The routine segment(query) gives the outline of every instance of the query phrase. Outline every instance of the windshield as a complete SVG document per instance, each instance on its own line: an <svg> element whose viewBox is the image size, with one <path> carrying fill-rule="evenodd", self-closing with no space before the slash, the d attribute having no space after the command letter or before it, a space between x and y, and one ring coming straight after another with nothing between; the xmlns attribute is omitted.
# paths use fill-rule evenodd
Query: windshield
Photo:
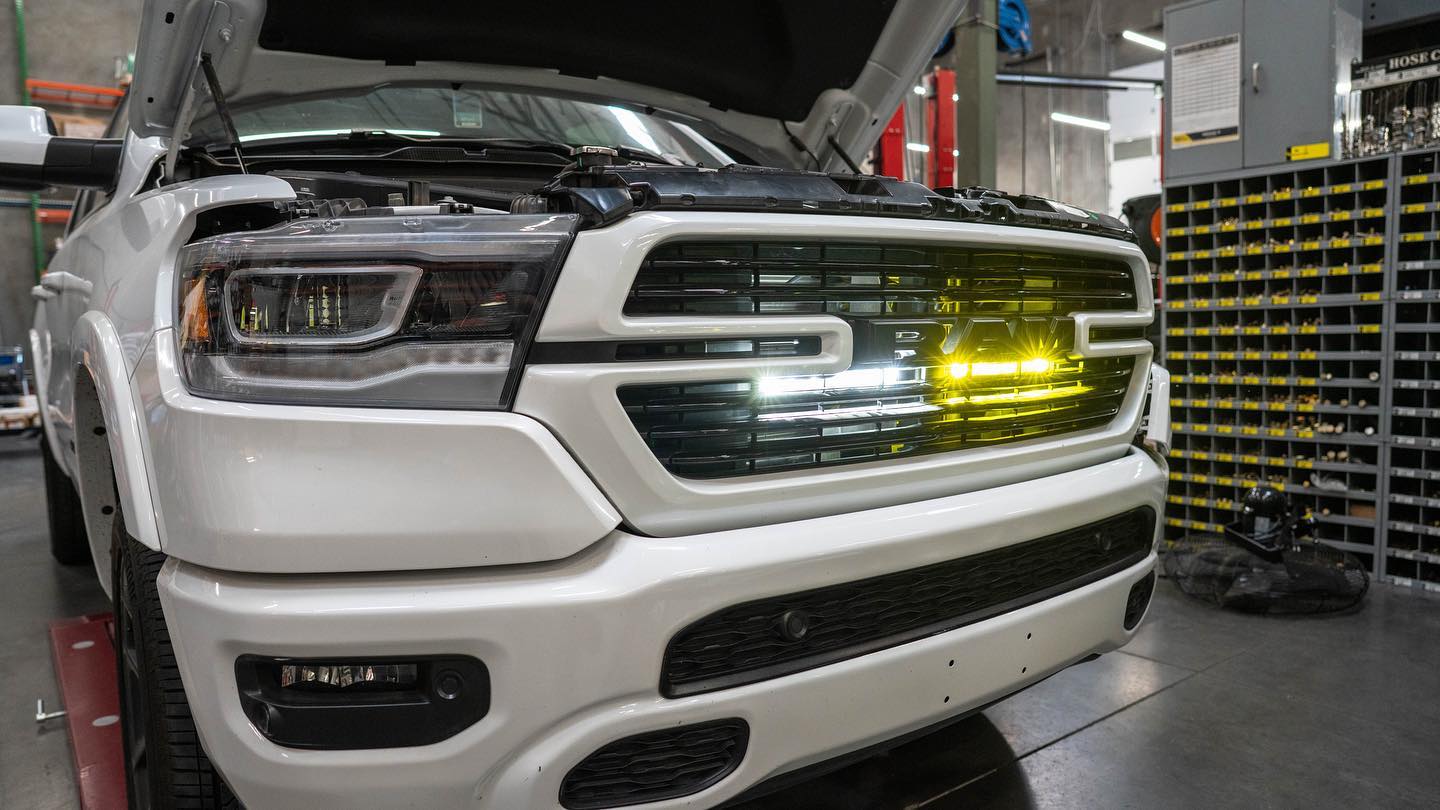
<svg viewBox="0 0 1440 810"><path fill-rule="evenodd" d="M233 120L243 143L291 137L348 133L352 131L383 131L414 137L454 137L478 140L507 139L632 148L680 163L718 167L735 162L724 151L685 124L623 107L510 91L393 86L375 89L361 95L296 101L236 113ZM194 132L197 141L224 142L221 132Z"/></svg>

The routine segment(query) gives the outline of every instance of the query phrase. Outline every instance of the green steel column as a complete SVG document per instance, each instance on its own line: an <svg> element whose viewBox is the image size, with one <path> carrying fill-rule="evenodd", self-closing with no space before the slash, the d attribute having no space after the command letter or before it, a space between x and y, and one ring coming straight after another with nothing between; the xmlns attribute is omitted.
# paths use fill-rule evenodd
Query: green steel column
<svg viewBox="0 0 1440 810"><path fill-rule="evenodd" d="M996 128L997 0L979 0L968 5L976 11L973 17L960 20L954 30L955 42L949 61L956 74L956 112L957 186L978 185L995 188L997 159Z"/></svg>
<svg viewBox="0 0 1440 810"><path fill-rule="evenodd" d="M27 83L29 75L27 40L25 25L24 0L15 0L14 4L15 10L19 81L20 85L22 105L31 105L31 98ZM30 195L30 212L34 266L34 274L37 282L44 268L45 262L44 238L39 219L40 199L38 192Z"/></svg>

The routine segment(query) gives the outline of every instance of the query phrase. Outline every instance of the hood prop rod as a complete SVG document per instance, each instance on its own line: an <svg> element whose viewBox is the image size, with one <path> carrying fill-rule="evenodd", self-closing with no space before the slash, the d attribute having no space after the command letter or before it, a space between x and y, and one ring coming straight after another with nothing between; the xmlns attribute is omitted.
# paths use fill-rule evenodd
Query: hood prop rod
<svg viewBox="0 0 1440 810"><path fill-rule="evenodd" d="M249 174L244 161L241 143L238 133L231 116L213 64L211 54L205 51L201 56L200 64L217 113L224 126L240 170L242 174Z"/></svg>
<svg viewBox="0 0 1440 810"><path fill-rule="evenodd" d="M855 176L864 174L860 168L847 152L843 148L834 133L827 134L827 141L834 151L843 161Z"/></svg>

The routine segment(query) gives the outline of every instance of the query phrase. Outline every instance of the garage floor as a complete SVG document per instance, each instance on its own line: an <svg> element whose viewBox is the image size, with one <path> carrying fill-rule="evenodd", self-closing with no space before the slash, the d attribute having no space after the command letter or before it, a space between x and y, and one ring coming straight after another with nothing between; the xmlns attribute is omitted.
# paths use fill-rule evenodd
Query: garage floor
<svg viewBox="0 0 1440 810"><path fill-rule="evenodd" d="M1267 619L1219 612L1183 599L1164 582L1143 632L1125 650L1079 665L982 714L895 750L753 803L749 810L864 808L1250 806L1308 807L1432 806L1440 785L1440 601L1380 585L1359 614L1307 619ZM0 689L0 805L37 810L75 807L73 776L63 723L33 724L34 700L56 696L45 632L48 619L109 609L90 570L56 567L48 556L40 462L34 441L0 439Z"/></svg>

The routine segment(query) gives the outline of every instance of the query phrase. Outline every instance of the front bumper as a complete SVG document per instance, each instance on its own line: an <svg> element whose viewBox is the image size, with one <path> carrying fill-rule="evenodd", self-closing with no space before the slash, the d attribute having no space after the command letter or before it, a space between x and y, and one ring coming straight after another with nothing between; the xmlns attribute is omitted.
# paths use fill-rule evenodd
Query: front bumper
<svg viewBox="0 0 1440 810"><path fill-rule="evenodd" d="M571 767L601 746L625 736L691 722L738 716L751 725L749 748L738 770L700 794L645 807L712 806L771 776L865 747L984 705L1094 653L1116 649L1130 638L1121 621L1131 586L1153 569L1154 556L1108 578L993 619L853 659L750 685L679 699L661 698L657 684L665 644L679 629L719 608L735 603L927 565L1083 525L1139 506L1162 510L1165 476L1150 456L1134 448L1118 460L1050 477L958 496L772 526L671 538L646 538L619 532L567 560L495 570L292 576L222 573L172 559L160 575L160 592L191 706L206 749L241 799L250 807L544 807L556 805L561 780ZM295 750L272 745L253 728L242 710L235 682L235 659L242 654L317 657L472 654L492 673L490 714L455 737L421 747L342 751Z"/></svg>

